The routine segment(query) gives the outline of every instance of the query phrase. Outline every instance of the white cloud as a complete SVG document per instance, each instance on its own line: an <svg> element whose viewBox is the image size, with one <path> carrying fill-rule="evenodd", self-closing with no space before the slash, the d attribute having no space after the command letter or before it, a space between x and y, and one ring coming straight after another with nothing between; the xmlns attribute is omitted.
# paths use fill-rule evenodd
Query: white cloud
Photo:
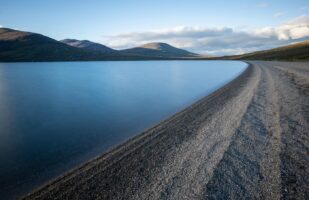
<svg viewBox="0 0 309 200"><path fill-rule="evenodd" d="M309 36L309 16L300 16L281 25L277 27L270 27L261 29L256 31L256 33L261 35L268 36L276 36L278 40L290 40L303 38Z"/></svg>
<svg viewBox="0 0 309 200"><path fill-rule="evenodd" d="M225 55L242 53L264 49L267 49L304 40L309 39L309 16L301 16L277 26L273 27L265 27L257 29L244 29L224 27L219 27L209 28L194 26L196 27L187 27L185 26L168 29L155 30L146 32L137 32L114 35L105 37L103 43L114 48L119 49L129 48L151 42L165 42L180 48L184 48L195 52L213 55Z"/></svg>
<svg viewBox="0 0 309 200"><path fill-rule="evenodd" d="M4 26L0 25L0 29L1 28Z"/></svg>

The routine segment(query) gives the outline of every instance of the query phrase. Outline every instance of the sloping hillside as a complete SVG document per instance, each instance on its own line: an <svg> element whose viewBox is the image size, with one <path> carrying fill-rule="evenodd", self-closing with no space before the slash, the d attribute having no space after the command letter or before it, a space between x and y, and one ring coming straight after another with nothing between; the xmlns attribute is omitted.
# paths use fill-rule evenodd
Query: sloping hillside
<svg viewBox="0 0 309 200"><path fill-rule="evenodd" d="M196 57L200 55L181 49L177 48L165 43L149 43L142 46L129 49L121 50L121 52L137 55L154 57L169 58L175 58L180 57L178 58L191 57Z"/></svg>
<svg viewBox="0 0 309 200"><path fill-rule="evenodd" d="M246 54L227 57L224 58L231 59L236 59L257 60L291 60L289 61L298 60L309 60L309 40L305 41L294 44L277 48L269 50L255 52Z"/></svg>
<svg viewBox="0 0 309 200"><path fill-rule="evenodd" d="M27 32L19 31L11 29L4 28L0 28L0 61L43 61L66 60L83 60L103 58L103 57L97 54L73 47L67 45L45 36L39 34Z"/></svg>
<svg viewBox="0 0 309 200"><path fill-rule="evenodd" d="M111 55L119 54L119 52L113 49L101 44L89 41L90 40L82 40L70 39L67 39L59 41L62 42L70 46L71 46L87 50L92 51L94 51L106 54Z"/></svg>
<svg viewBox="0 0 309 200"><path fill-rule="evenodd" d="M120 53L118 54L115 53L111 54L103 53L99 51L95 51L88 49L74 47L63 43L43 35L34 33L21 31L5 28L0 28L0 61L3 62L35 61L77 61L104 60L136 60L149 59L149 58L136 55L124 55Z"/></svg>

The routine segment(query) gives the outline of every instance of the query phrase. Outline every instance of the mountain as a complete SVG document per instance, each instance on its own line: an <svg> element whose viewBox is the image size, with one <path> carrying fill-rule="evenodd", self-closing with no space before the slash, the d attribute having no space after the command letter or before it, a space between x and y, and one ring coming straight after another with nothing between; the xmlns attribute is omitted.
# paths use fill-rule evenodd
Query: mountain
<svg viewBox="0 0 309 200"><path fill-rule="evenodd" d="M67 45L83 49L87 50L92 51L100 52L101 53L110 55L119 54L119 52L113 49L101 44L89 41L90 40L82 40L70 39L66 39L64 40L59 41L66 44L68 44Z"/></svg>
<svg viewBox="0 0 309 200"><path fill-rule="evenodd" d="M240 55L220 57L206 58L194 53L181 49L177 48L165 43L151 43L138 47L118 51L97 43L86 40L79 40L69 39L58 41L40 34L15 30L6 28L0 28L0 61L4 62L31 61L64 61L117 60L142 60L165 59L220 59L265 60L309 60L309 40L294 44L273 49L261 51Z"/></svg>
<svg viewBox="0 0 309 200"><path fill-rule="evenodd" d="M21 31L5 28L0 28L0 61L58 61L81 60L95 60L118 59L116 58L107 56L97 52L88 51L86 50L70 46L43 35L34 33Z"/></svg>
<svg viewBox="0 0 309 200"><path fill-rule="evenodd" d="M128 49L122 50L121 51L121 52L134 55L147 56L151 57L170 58L179 58L192 57L196 57L200 55L193 53L192 53L188 51L174 47L168 44L164 43L149 43L142 46Z"/></svg>
<svg viewBox="0 0 309 200"><path fill-rule="evenodd" d="M119 51L110 48L103 45L86 40L77 40L69 39L58 41L40 34L4 28L0 28L0 61L5 62L34 61L80 61L103 60L142 60L165 59L182 59L191 58L199 55L180 49L176 48L164 43L152 43L136 48Z"/></svg>
<svg viewBox="0 0 309 200"><path fill-rule="evenodd" d="M286 46L281 47L268 50L254 52L241 55L223 57L223 58L230 59L241 59L246 60L244 59L251 60L291 60L289 61L298 60L309 60L309 40L308 40L306 41L305 41Z"/></svg>

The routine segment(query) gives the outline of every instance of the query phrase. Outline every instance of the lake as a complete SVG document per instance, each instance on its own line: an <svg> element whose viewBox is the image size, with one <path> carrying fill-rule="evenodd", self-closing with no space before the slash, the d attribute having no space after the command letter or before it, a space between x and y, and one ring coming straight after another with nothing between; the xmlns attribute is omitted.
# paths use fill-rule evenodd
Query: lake
<svg viewBox="0 0 309 200"><path fill-rule="evenodd" d="M2 199L12 198L32 188L105 151L180 111L189 105L219 88L240 74L247 67L246 63L235 61L113 61L108 62L65 62L19 63L0 63L0 195Z"/></svg>

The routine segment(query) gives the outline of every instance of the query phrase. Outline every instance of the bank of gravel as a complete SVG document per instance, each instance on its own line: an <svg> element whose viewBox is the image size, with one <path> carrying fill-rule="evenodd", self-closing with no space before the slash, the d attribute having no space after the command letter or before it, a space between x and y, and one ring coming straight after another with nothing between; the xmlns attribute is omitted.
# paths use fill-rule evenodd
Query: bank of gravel
<svg viewBox="0 0 309 200"><path fill-rule="evenodd" d="M309 120L309 63L275 62L250 61L250 66L238 77L227 85L206 97L174 116L99 157L53 181L27 195L22 199L196 199L272 199L287 198L308 199L308 171L309 138L308 140Z"/></svg>

